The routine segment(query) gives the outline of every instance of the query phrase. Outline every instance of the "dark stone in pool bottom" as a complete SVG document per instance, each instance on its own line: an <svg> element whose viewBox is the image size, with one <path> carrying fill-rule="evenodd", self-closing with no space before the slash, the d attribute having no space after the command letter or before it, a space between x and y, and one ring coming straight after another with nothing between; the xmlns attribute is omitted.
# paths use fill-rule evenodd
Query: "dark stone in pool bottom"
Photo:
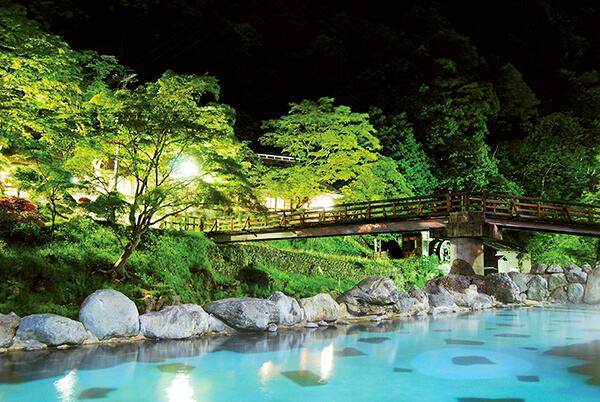
<svg viewBox="0 0 600 402"><path fill-rule="evenodd" d="M309 386L325 385L328 381L322 379L316 374L308 370L300 370L298 371L292 371L282 372L281 374L287 378L295 382L299 385L304 387Z"/></svg>
<svg viewBox="0 0 600 402"><path fill-rule="evenodd" d="M176 373L174 374L182 373L184 374L188 373L194 369L196 367L181 363L171 363L173 364L168 364L158 365L157 367L161 372L168 373Z"/></svg>
<svg viewBox="0 0 600 402"><path fill-rule="evenodd" d="M459 402L523 402L526 400L523 398L490 398L468 397L464 397L460 398L460 397L456 399Z"/></svg>
<svg viewBox="0 0 600 402"><path fill-rule="evenodd" d="M528 350L538 350L538 348L534 347L521 347L521 349Z"/></svg>
<svg viewBox="0 0 600 402"><path fill-rule="evenodd" d="M568 371L573 373L590 376L591 378L587 380L587 383L591 385L600 386L600 340L594 340L588 343L582 343L563 346L558 346L544 352L544 354L557 356L568 357L576 359L588 361L589 362L578 366L568 367Z"/></svg>
<svg viewBox="0 0 600 402"><path fill-rule="evenodd" d="M454 345L483 345L484 343L485 342L477 341L466 340L450 339L445 339L445 341L447 344Z"/></svg>
<svg viewBox="0 0 600 402"><path fill-rule="evenodd" d="M410 373L414 371L411 369L403 368L399 368L397 367L393 369L393 372Z"/></svg>
<svg viewBox="0 0 600 402"><path fill-rule="evenodd" d="M531 336L529 335L520 334L508 333L504 333L502 334L495 334L494 336L499 337L503 337L520 338L528 338Z"/></svg>
<svg viewBox="0 0 600 402"><path fill-rule="evenodd" d="M490 360L485 357L481 356L460 356L452 358L452 363L456 365L462 365L466 366L470 365L497 364Z"/></svg>
<svg viewBox="0 0 600 402"><path fill-rule="evenodd" d="M116 388L104 388L96 387L94 388L88 388L81 392L78 398L79 400L96 399L106 398L109 393L116 390Z"/></svg>
<svg viewBox="0 0 600 402"><path fill-rule="evenodd" d="M350 347L346 347L341 351L335 351L334 354L335 356L342 357L363 356L367 355L367 354L355 348Z"/></svg>
<svg viewBox="0 0 600 402"><path fill-rule="evenodd" d="M391 338L385 337L375 337L371 338L364 338L358 339L359 342L363 342L367 343L378 344L382 343L386 341L391 340Z"/></svg>
<svg viewBox="0 0 600 402"><path fill-rule="evenodd" d="M538 376L517 376L517 379L522 382L539 382L540 380Z"/></svg>

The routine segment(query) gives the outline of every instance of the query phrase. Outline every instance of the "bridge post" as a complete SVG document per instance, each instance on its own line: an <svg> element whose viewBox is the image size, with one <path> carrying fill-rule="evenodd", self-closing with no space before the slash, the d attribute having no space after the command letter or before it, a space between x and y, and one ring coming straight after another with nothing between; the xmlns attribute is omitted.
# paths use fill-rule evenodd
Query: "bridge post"
<svg viewBox="0 0 600 402"><path fill-rule="evenodd" d="M451 212L449 215L448 224L442 229L436 229L430 231L432 237L450 239L451 245L451 260L460 259L464 260L471 264L476 274L484 275L484 240L489 239L502 240L502 234L500 229L495 225L490 224L485 222L485 213L480 211L465 211L461 212Z"/></svg>
<svg viewBox="0 0 600 402"><path fill-rule="evenodd" d="M467 261L473 268L476 274L480 275L484 275L484 244L481 239L469 237L458 237L450 239L451 245L451 260L461 259Z"/></svg>

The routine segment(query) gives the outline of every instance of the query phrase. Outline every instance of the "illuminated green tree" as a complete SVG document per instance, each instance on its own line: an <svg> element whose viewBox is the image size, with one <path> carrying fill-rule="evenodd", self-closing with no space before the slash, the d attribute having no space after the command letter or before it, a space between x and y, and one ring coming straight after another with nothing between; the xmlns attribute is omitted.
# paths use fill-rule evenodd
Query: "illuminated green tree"
<svg viewBox="0 0 600 402"><path fill-rule="evenodd" d="M126 209L126 221L130 230L121 255L112 270L124 277L129 275L124 266L139 243L143 234L152 226L194 207L209 205L229 206L233 200L242 204L251 196L251 189L246 183L241 159L245 148L235 138L232 128L234 113L229 106L210 101L219 98L219 86L215 77L190 75L184 76L167 71L158 81L139 86L136 90L103 91L91 100L101 125L97 131L79 143L67 163L68 169L78 172L78 177L86 179L91 187L106 199L119 196L116 192L115 179L130 182L132 190L124 203L106 204ZM118 177L112 176L116 166ZM195 173L188 169L195 166Z"/></svg>
<svg viewBox="0 0 600 402"><path fill-rule="evenodd" d="M263 174L261 184L271 192L285 198L294 200L294 207L299 208L311 198L333 191L342 191L346 201L372 199L407 192L400 174L388 163L378 160L379 142L374 134L375 130L369 122L369 114L352 112L348 106L333 106L333 98L321 98L317 102L305 100L298 104L292 103L289 114L278 119L264 122L263 127L269 131L259 139L262 144L275 147L285 154L296 158L296 163L288 167L277 167L270 169ZM397 183L399 188L391 190L384 180Z"/></svg>

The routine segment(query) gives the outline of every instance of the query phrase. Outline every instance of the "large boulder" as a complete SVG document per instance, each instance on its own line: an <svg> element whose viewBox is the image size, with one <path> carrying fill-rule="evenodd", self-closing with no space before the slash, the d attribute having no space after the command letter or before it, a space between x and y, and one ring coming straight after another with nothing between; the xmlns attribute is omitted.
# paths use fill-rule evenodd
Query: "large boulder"
<svg viewBox="0 0 600 402"><path fill-rule="evenodd" d="M82 323L71 319L54 314L35 314L21 318L15 335L21 342L32 341L39 342L49 346L68 345L76 345L81 344L89 337Z"/></svg>
<svg viewBox="0 0 600 402"><path fill-rule="evenodd" d="M564 273L553 273L555 274L548 275L546 279L547 279L549 292L553 292L556 289L560 287L565 287L568 283L567 284L567 279Z"/></svg>
<svg viewBox="0 0 600 402"><path fill-rule="evenodd" d="M587 280L587 273L580 267L573 263L566 263L564 269L566 276L566 278L569 283L578 283L585 284Z"/></svg>
<svg viewBox="0 0 600 402"><path fill-rule="evenodd" d="M538 263L533 266L530 271L531 274L542 274L546 273L547 267L548 266L542 263Z"/></svg>
<svg viewBox="0 0 600 402"><path fill-rule="evenodd" d="M300 305L303 309L305 314L305 319L310 322L317 322L321 321L330 322L337 320L339 315L339 305L329 294L321 293L309 298L304 298L299 300Z"/></svg>
<svg viewBox="0 0 600 402"><path fill-rule="evenodd" d="M583 301L587 304L600 304L600 267L597 263L595 268L588 274L587 280L587 284L585 289Z"/></svg>
<svg viewBox="0 0 600 402"><path fill-rule="evenodd" d="M367 277L361 281L354 287L345 292L336 299L337 304L346 304L349 313L356 316L375 315L383 315L393 310L395 305L398 301L398 297L396 285L391 279L383 277Z"/></svg>
<svg viewBox="0 0 600 402"><path fill-rule="evenodd" d="M424 291L428 291L429 287L434 286L439 286L443 287L448 290L456 292L461 292L472 284L472 277L454 274L449 274L443 277L431 279L427 281L424 287Z"/></svg>
<svg viewBox="0 0 600 402"><path fill-rule="evenodd" d="M406 291L399 291L398 294L398 302L396 305L396 312L401 313L408 313L411 309L415 301Z"/></svg>
<svg viewBox="0 0 600 402"><path fill-rule="evenodd" d="M427 289L429 304L434 307L451 306L454 304L454 299L450 292L443 287L433 285Z"/></svg>
<svg viewBox="0 0 600 402"><path fill-rule="evenodd" d="M566 288L566 286L562 287L558 287L552 291L549 297L548 296L548 301L555 303L557 303L564 304L568 302L568 296Z"/></svg>
<svg viewBox="0 0 600 402"><path fill-rule="evenodd" d="M110 289L103 289L95 292L88 296L82 304L79 314L79 319L88 330L99 340L105 340L115 338L137 336L139 333L139 316L137 308L133 302L120 292Z"/></svg>
<svg viewBox="0 0 600 402"><path fill-rule="evenodd" d="M460 259L456 259L452 261L451 268L449 274L467 276L477 275L471 265L467 261Z"/></svg>
<svg viewBox="0 0 600 402"><path fill-rule="evenodd" d="M208 333L210 325L210 316L199 306L191 304L180 305L167 307L160 311L144 314L139 317L140 323L140 330L143 335L148 338L161 339L184 339Z"/></svg>
<svg viewBox="0 0 600 402"><path fill-rule="evenodd" d="M507 273L493 273L485 276L485 293L493 297L498 301L502 303L517 303L521 302L519 288Z"/></svg>
<svg viewBox="0 0 600 402"><path fill-rule="evenodd" d="M0 348L5 348L9 346L12 342L14 336L20 319L14 312L12 312L6 315L4 314L0 314Z"/></svg>
<svg viewBox="0 0 600 402"><path fill-rule="evenodd" d="M423 290L419 289L415 284L409 289L408 293L415 301L412 307L412 311L427 311L429 307L429 302L427 294Z"/></svg>
<svg viewBox="0 0 600 402"><path fill-rule="evenodd" d="M559 265L554 263L547 267L546 272L547 274L560 273L564 273L564 269Z"/></svg>
<svg viewBox="0 0 600 402"><path fill-rule="evenodd" d="M286 295L278 291L271 294L267 299L268 300L276 304L279 312L279 324L284 325L294 325L304 321L304 313L297 300Z"/></svg>
<svg viewBox="0 0 600 402"><path fill-rule="evenodd" d="M527 287L525 275L519 272L515 271L511 271L507 273L509 276L517 286L519 290L520 293L523 293L527 291Z"/></svg>
<svg viewBox="0 0 600 402"><path fill-rule="evenodd" d="M215 316L229 326L239 330L258 331L262 331L268 328L270 323L279 324L279 312L276 304L271 301L254 298L228 298L208 303L204 307L205 311Z"/></svg>
<svg viewBox="0 0 600 402"><path fill-rule="evenodd" d="M536 275L529 281L528 286L527 298L531 300L542 301L546 300L549 294L548 286L548 282L540 275Z"/></svg>
<svg viewBox="0 0 600 402"><path fill-rule="evenodd" d="M567 291L567 297L570 302L574 304L580 304L583 302L584 292L584 286L580 283L573 283L568 286Z"/></svg>

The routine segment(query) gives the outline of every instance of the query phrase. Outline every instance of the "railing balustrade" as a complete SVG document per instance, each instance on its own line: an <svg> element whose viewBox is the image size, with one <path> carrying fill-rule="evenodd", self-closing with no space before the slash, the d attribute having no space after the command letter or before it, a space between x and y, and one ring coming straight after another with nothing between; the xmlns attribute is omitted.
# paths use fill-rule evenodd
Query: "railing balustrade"
<svg viewBox="0 0 600 402"><path fill-rule="evenodd" d="M548 200L492 193L475 193L451 193L434 196L407 198L335 205L328 209L320 208L276 211L260 215L249 215L238 219L232 218L203 222L197 218L191 223L186 222L186 226L210 232L217 232L263 230L273 230L319 224L338 224L351 221L362 221L431 218L447 216L451 212L461 212L478 211L490 216L507 219L536 220L571 223L588 223L600 225L600 205L595 205Z"/></svg>

